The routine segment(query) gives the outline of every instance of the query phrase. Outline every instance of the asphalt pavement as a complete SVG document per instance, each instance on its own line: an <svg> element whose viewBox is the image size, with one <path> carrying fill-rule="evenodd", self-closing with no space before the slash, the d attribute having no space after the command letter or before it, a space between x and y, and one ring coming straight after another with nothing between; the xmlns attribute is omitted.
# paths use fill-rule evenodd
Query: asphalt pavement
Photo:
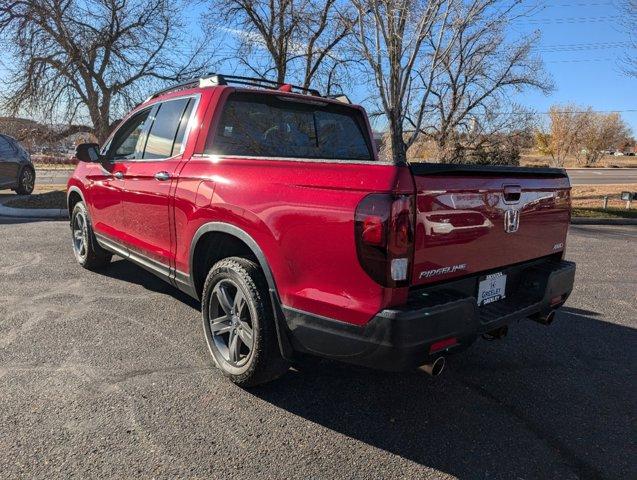
<svg viewBox="0 0 637 480"><path fill-rule="evenodd" d="M602 168L600 169L571 169L567 170L572 185L580 185L589 184L593 185L612 184L637 184L637 168Z"/></svg>
<svg viewBox="0 0 637 480"><path fill-rule="evenodd" d="M446 373L435 379L420 372L389 374L327 362L289 373L277 382L247 392L231 384L214 369L204 342L197 303L130 263L118 259L99 274L83 270L74 261L67 222L24 222L16 218L0 224L0 470L3 478L133 477L358 479L401 478L524 479L637 478L636 432L637 392L637 227L572 226L568 241L568 257L578 262L577 288L550 328L526 320L513 326L505 341L478 341L471 350L449 359Z"/></svg>

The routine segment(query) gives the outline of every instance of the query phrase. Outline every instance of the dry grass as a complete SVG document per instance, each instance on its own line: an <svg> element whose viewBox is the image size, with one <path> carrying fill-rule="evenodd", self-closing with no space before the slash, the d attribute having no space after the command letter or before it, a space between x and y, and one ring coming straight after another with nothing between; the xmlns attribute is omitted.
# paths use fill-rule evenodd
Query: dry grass
<svg viewBox="0 0 637 480"><path fill-rule="evenodd" d="M624 168L633 168L637 167L637 156L605 156L594 166L596 167L613 168L611 167ZM532 153L522 153L520 161L520 166L537 167L546 167L551 166L551 157ZM584 166L582 162L578 162L574 156L565 160L565 168L583 168Z"/></svg>
<svg viewBox="0 0 637 480"><path fill-rule="evenodd" d="M55 191L66 191L66 184L37 184L37 182L33 193L36 194L45 193Z"/></svg>
<svg viewBox="0 0 637 480"><path fill-rule="evenodd" d="M50 170L71 171L75 169L76 165L61 164L43 163L33 163L37 173L38 170Z"/></svg>
<svg viewBox="0 0 637 480"><path fill-rule="evenodd" d="M600 218L598 219L615 218L622 218L637 219L637 210L633 209L629 210L617 208L610 208L605 210L601 208L573 208L573 217Z"/></svg>
<svg viewBox="0 0 637 480"><path fill-rule="evenodd" d="M603 204L603 197L608 195L608 207L621 209L625 208L625 202L620 199L620 195L622 191L630 191L637 192L637 184L626 184L624 185L578 185L572 187L572 203L574 208L602 208ZM633 202L633 209L637 210L637 202Z"/></svg>

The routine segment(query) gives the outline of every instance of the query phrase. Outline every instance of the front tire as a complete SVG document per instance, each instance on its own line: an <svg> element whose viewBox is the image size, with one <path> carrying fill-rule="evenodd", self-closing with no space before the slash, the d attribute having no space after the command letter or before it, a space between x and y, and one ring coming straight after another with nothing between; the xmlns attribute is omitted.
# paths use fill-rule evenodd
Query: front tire
<svg viewBox="0 0 637 480"><path fill-rule="evenodd" d="M218 262L212 267L205 281L202 296L202 317L205 336L211 354L215 363L225 376L241 387L251 387L271 381L283 375L290 366L281 356L278 344L271 303L269 299L267 284L260 268L252 261L239 257L229 257Z"/></svg>
<svg viewBox="0 0 637 480"><path fill-rule="evenodd" d="M106 266L111 260L112 254L99 246L95 237L90 220L87 209L83 202L78 202L75 206L71 218L71 226L73 251L77 261L82 267L91 270L95 270Z"/></svg>
<svg viewBox="0 0 637 480"><path fill-rule="evenodd" d="M22 169L19 176L17 186L15 190L17 194L22 195L29 195L33 192L35 184L35 172L32 167L27 166Z"/></svg>

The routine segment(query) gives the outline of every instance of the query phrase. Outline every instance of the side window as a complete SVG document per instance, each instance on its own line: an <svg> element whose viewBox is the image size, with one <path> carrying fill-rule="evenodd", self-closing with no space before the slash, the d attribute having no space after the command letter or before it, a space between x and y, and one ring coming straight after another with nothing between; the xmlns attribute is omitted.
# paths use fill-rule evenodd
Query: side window
<svg viewBox="0 0 637 480"><path fill-rule="evenodd" d="M167 158L179 152L185 131L185 127L181 128L182 119L191 99L182 99L172 100L161 103L149 132L143 157L145 159L156 159ZM177 138L180 133L182 138ZM180 148L175 150L176 145Z"/></svg>
<svg viewBox="0 0 637 480"><path fill-rule="evenodd" d="M0 160L8 160L14 158L15 154L11 145L8 140L4 137L0 135Z"/></svg>
<svg viewBox="0 0 637 480"><path fill-rule="evenodd" d="M150 113L150 109L147 109L135 115L119 128L112 140L109 147L107 157L112 160L127 160L140 158L142 148L142 133L144 129L144 124Z"/></svg>
<svg viewBox="0 0 637 480"><path fill-rule="evenodd" d="M185 135L195 102L194 98L190 98L181 119L173 147L172 152L172 156L177 155L181 150Z"/></svg>

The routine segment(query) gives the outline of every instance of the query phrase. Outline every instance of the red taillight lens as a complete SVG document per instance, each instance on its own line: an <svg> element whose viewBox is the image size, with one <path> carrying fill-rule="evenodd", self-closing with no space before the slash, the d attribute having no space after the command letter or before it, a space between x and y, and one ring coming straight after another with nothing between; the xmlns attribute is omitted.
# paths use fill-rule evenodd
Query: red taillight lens
<svg viewBox="0 0 637 480"><path fill-rule="evenodd" d="M374 215L370 215L364 218L363 223L362 238L363 242L369 245L375 245L380 246L384 244L385 238L385 232L383 220L380 216Z"/></svg>
<svg viewBox="0 0 637 480"><path fill-rule="evenodd" d="M355 217L355 230L358 256L362 267L375 281L382 285L392 287L404 286L408 284L409 267L413 255L414 223L414 201L413 196L384 194L372 194L364 198L357 207Z"/></svg>

